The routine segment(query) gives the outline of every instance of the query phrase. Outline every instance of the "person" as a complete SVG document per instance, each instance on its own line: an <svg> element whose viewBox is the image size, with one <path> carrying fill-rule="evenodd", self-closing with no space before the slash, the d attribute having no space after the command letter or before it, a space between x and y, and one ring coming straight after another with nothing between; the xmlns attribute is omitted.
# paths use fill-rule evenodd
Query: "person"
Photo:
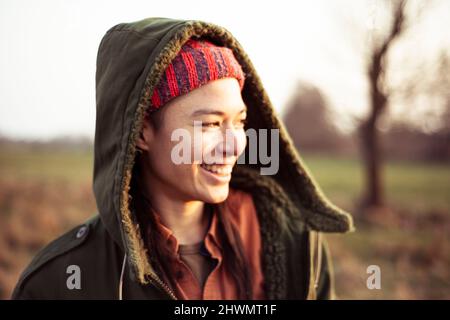
<svg viewBox="0 0 450 320"><path fill-rule="evenodd" d="M150 18L135 22L118 24L107 31L99 46L96 75L96 98L97 108L94 153L94 191L99 214L51 243L36 256L20 277L13 294L13 299L258 299L334 299L334 286L331 260L323 233L352 231L353 225L351 215L335 206L325 197L302 161L274 110L271 103L249 58L240 44L226 28L204 21L163 18ZM268 158L275 164L268 171Z"/></svg>

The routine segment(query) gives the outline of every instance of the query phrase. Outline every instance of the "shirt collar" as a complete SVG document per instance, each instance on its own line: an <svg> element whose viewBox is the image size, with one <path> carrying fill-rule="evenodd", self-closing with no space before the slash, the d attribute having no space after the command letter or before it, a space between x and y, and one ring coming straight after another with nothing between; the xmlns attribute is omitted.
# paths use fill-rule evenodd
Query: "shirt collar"
<svg viewBox="0 0 450 320"><path fill-rule="evenodd" d="M174 235L172 230L162 223L161 217L157 212L153 212L155 217L156 225L161 235L164 240L168 245L172 252L177 253L178 251L179 245L178 241ZM210 218L208 230L205 237L209 237L213 239L215 245L221 248L218 235L218 213L216 209L216 206L212 206L213 210ZM207 204L204 205L208 206Z"/></svg>

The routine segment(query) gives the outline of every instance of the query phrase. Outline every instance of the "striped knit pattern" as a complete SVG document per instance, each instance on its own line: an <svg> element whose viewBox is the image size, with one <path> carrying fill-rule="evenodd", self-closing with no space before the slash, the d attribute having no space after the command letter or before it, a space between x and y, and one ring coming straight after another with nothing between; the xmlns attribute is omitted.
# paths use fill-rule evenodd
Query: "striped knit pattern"
<svg viewBox="0 0 450 320"><path fill-rule="evenodd" d="M244 84L245 76L241 67L235 58L231 49L224 47L217 46L207 40L202 39L198 40L190 39L184 44L179 52L166 69L162 76L158 85L154 90L151 100L150 112L158 109L172 99L176 97L187 93L211 81L228 77L237 79L242 91Z"/></svg>

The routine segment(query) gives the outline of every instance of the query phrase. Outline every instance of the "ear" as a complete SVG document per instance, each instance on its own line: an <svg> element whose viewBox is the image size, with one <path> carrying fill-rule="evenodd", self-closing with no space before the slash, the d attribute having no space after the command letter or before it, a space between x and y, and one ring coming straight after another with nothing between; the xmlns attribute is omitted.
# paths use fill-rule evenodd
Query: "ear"
<svg viewBox="0 0 450 320"><path fill-rule="evenodd" d="M140 149L144 151L146 151L150 150L150 146L152 142L154 139L154 129L149 120L146 116L143 122L143 126L138 138L136 142L136 146Z"/></svg>

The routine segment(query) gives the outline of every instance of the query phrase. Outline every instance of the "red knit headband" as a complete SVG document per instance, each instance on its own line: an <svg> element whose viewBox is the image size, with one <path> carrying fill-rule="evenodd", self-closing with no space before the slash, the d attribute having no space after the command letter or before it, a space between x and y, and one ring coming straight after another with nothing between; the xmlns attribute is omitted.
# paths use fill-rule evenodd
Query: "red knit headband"
<svg viewBox="0 0 450 320"><path fill-rule="evenodd" d="M178 54L169 65L163 74L158 85L154 90L151 100L150 112L158 109L172 99L189 92L211 81L229 77L236 78L239 82L241 90L243 88L245 77L243 70L235 58L231 49L224 47L217 46L207 40L199 40L189 39L182 47Z"/></svg>

